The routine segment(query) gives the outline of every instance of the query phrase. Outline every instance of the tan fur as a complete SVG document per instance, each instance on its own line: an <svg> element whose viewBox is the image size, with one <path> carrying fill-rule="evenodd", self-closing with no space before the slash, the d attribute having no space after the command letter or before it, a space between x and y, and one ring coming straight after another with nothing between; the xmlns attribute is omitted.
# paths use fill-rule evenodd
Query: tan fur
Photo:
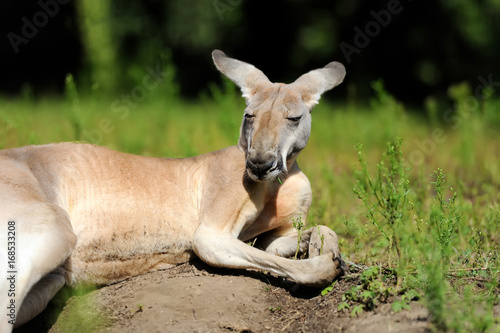
<svg viewBox="0 0 500 333"><path fill-rule="evenodd" d="M192 158L168 159L135 156L88 144L66 143L24 147L0 151L0 222L3 229L0 234L1 265L5 265L7 241L5 234L7 221L15 221L17 230L17 281L15 301L18 309L24 300L16 325L21 324L39 313L62 285L84 283L107 284L146 272L186 262L196 255L208 263L217 266L267 270L307 285L326 285L342 272L340 254L335 233L326 227L314 228L305 231L299 248L302 253L309 253L309 260L286 259L295 253L298 235L292 225L293 219L306 218L312 198L309 182L296 163L297 153L307 141L310 129L310 98L332 88L331 84L311 92L312 81L305 89L304 81L290 85L272 84L254 66L226 57L221 51L214 51L214 60L220 70L241 86L248 103L246 113L252 113L251 124L242 125L242 135L239 145ZM5 309L9 301L4 299L9 287L3 278L0 283L0 308ZM9 331L13 328L2 314L0 331ZM275 166L264 173L257 167L263 162ZM259 248L251 247L243 242L257 237ZM304 117L296 127L288 117ZM313 71L313 81L325 73ZM248 165L255 167L259 174L252 174ZM320 234L325 238L321 245Z"/></svg>

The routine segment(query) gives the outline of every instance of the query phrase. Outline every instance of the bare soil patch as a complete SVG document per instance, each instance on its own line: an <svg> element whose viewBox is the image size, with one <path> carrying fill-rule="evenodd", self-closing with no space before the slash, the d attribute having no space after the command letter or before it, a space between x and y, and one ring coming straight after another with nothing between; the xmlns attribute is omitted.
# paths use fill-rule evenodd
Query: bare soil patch
<svg viewBox="0 0 500 333"><path fill-rule="evenodd" d="M199 261L181 265L168 270L149 273L78 296L62 301L56 297L47 310L30 323L16 330L16 332L49 332L53 333L72 332L401 332L429 332L428 311L418 303L411 303L411 309L393 313L390 304L381 304L372 312L366 312L352 318L349 312L339 312L337 308L343 293L358 281L354 279L342 279L336 283L332 292L324 297L320 295L321 290L300 286L272 275L256 272L213 268ZM55 315L56 308L63 305L63 311Z"/></svg>

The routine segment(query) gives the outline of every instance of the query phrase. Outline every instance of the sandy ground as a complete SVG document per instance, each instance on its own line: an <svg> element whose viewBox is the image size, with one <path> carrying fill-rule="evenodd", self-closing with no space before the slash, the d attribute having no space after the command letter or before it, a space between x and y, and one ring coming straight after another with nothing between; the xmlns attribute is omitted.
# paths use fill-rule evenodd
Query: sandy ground
<svg viewBox="0 0 500 333"><path fill-rule="evenodd" d="M337 307L343 293L355 282L342 279L336 283L333 291L325 296L320 296L320 290L297 285L265 273L212 268L201 262L187 263L168 270L149 273L66 300L52 302L46 311L27 325L15 330L16 333L27 332L49 332L53 333L70 332L373 332L430 332L426 308L417 303L411 303L411 309L396 313L392 312L389 304L381 304L372 312L366 312L354 318L349 313L339 312ZM64 306L62 312L56 311L57 306Z"/></svg>

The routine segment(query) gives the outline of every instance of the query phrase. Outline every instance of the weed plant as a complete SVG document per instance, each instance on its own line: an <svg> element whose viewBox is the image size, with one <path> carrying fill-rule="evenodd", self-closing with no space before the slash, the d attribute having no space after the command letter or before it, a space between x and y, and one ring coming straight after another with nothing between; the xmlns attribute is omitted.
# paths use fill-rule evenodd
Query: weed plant
<svg viewBox="0 0 500 333"><path fill-rule="evenodd" d="M362 202L366 210L366 216L372 224L376 227L388 244L388 250L390 251L394 249L397 255L397 260L402 259L401 245L404 226L409 218L408 210L412 208L408 197L410 192L408 176L406 174L401 148L402 140L398 138L395 143L388 143L386 152L384 153L382 161L377 166L378 172L374 178L371 177L365 160L362 153L362 144L357 145L358 157L361 167L361 172L357 172L357 180L353 191Z"/></svg>

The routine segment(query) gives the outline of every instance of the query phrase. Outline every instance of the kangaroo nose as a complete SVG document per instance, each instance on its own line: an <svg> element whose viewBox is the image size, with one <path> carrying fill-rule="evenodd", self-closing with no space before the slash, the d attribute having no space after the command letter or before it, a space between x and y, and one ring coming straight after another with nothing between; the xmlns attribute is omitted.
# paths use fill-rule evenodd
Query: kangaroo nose
<svg viewBox="0 0 500 333"><path fill-rule="evenodd" d="M247 159L246 165L248 169L250 169L254 175L261 179L263 175L264 175L272 168L274 164L274 160L266 161L265 161L258 159Z"/></svg>

